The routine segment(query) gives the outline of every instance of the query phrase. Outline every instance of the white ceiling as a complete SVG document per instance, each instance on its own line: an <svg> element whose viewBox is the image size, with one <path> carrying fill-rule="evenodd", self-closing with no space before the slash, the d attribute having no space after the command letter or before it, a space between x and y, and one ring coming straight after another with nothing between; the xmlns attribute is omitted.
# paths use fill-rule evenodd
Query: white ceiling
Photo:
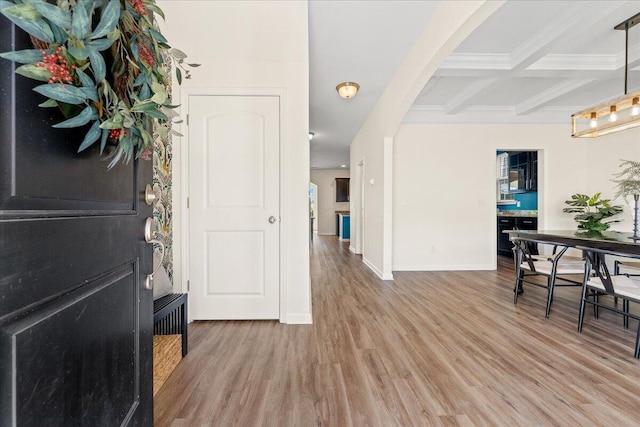
<svg viewBox="0 0 640 427"><path fill-rule="evenodd" d="M315 133L311 146L311 167L325 169L339 168L343 164L349 165L349 145L423 28L439 2L433 1L349 1L309 0L310 85L310 131ZM356 97L348 100L339 97L335 88L340 83L345 81L357 82L361 88Z"/></svg>
<svg viewBox="0 0 640 427"><path fill-rule="evenodd" d="M570 132L570 114L594 104L618 97L624 94L625 34L613 27L640 12L640 1L555 1L511 0L480 25L442 64L425 86L403 121L416 123L565 123ZM349 164L349 145L440 1L344 1L310 0L309 5L310 51L310 129L316 136L311 143L311 167L327 169ZM640 89L640 29L639 25L629 30L629 63L628 92ZM342 81L356 81L362 86L356 98L345 100L338 97L335 86Z"/></svg>

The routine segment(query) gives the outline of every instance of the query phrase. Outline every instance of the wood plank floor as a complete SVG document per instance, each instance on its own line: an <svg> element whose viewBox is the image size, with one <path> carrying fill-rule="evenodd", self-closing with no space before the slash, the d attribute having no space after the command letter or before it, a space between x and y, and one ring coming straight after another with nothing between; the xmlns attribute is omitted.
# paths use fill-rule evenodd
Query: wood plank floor
<svg viewBox="0 0 640 427"><path fill-rule="evenodd" d="M362 263L360 257L349 253L347 244L322 235L313 241L311 263L314 325L286 325L271 321L239 321L195 322L190 325L190 350L155 398L155 422L157 426L548 426L640 426L640 363L632 356L638 322L631 320L630 330L624 330L620 316L603 312L597 321L589 311L582 335L576 332L580 288L559 288L556 293L550 319L544 317L545 289L529 286L515 306L513 302L513 269L510 262L501 261L497 271L451 272L395 272L395 282L380 281Z"/></svg>

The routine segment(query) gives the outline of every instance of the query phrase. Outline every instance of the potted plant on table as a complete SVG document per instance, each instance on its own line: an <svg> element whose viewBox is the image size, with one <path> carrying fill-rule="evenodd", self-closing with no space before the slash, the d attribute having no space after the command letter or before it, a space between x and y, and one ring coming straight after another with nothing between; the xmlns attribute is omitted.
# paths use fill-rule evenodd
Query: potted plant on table
<svg viewBox="0 0 640 427"><path fill-rule="evenodd" d="M633 239L636 240L640 239L638 235L638 205L640 197L640 162L636 162L628 160L621 160L620 166L623 170L614 176L621 179L613 180L617 185L617 192L614 197L618 197L622 196L626 201L628 196L633 196L634 200L634 218Z"/></svg>
<svg viewBox="0 0 640 427"><path fill-rule="evenodd" d="M571 207L564 208L562 212L569 213L578 213L574 218L578 225L578 230L583 230L588 233L599 233L608 229L611 223L620 222L620 220L613 220L603 221L606 219L619 214L623 211L623 207L618 205L614 206L610 205L610 200L606 199L601 199L601 193L597 193L592 196L581 194L575 194L571 196L571 200L564 201Z"/></svg>

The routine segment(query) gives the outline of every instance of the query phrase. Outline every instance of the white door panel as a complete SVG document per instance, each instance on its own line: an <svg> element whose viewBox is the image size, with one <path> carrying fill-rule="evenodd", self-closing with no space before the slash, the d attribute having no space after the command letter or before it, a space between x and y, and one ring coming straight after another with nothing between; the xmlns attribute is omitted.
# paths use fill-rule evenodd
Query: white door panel
<svg viewBox="0 0 640 427"><path fill-rule="evenodd" d="M275 96L189 96L189 137L190 243L189 276L191 285L190 310L193 319L279 319L279 98ZM268 221L273 215L277 220L273 224Z"/></svg>

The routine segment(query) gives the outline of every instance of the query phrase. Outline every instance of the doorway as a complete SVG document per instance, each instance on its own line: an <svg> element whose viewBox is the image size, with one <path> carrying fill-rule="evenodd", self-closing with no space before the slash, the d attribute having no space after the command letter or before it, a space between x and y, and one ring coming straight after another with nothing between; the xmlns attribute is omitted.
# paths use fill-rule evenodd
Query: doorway
<svg viewBox="0 0 640 427"><path fill-rule="evenodd" d="M318 185L310 181L309 190L309 206L310 228L310 240L314 240L312 239L315 232L317 234L319 215L318 208Z"/></svg>
<svg viewBox="0 0 640 427"><path fill-rule="evenodd" d="M510 149L496 150L496 197L497 219L497 255L513 258L512 246L508 236L504 231L514 229L534 230L538 229L539 185L539 160L542 150Z"/></svg>
<svg viewBox="0 0 640 427"><path fill-rule="evenodd" d="M187 100L190 122L188 176L190 194L188 208L189 231L188 235L190 291L190 314L194 320L269 319L280 319L280 96L189 95Z"/></svg>

